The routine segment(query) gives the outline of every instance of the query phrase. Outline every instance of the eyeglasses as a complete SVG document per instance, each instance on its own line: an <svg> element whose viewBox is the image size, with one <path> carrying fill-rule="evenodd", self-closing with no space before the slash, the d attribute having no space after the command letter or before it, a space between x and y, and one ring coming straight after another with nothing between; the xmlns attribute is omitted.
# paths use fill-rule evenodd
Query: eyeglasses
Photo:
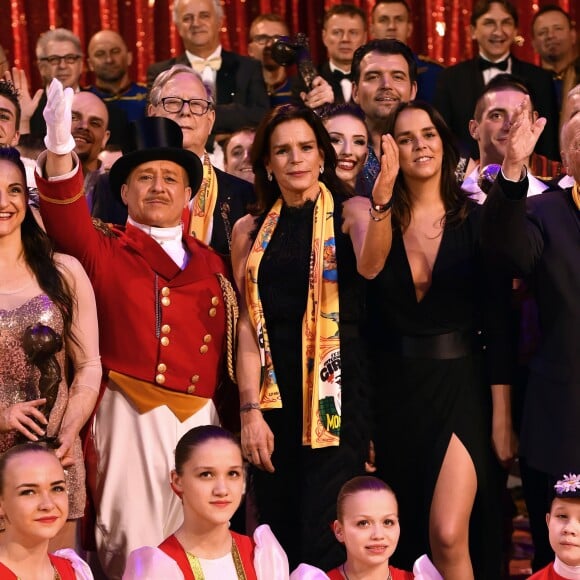
<svg viewBox="0 0 580 580"><path fill-rule="evenodd" d="M257 34L259 35L255 35L252 39L252 42L254 42L259 45L265 45L270 41L274 42L278 40L283 36L281 35L277 35Z"/></svg>
<svg viewBox="0 0 580 580"><path fill-rule="evenodd" d="M77 54L68 54L63 56L56 55L52 55L47 57L41 57L39 60L42 62L47 62L53 66L58 66L63 60L67 64L74 64L83 57Z"/></svg>
<svg viewBox="0 0 580 580"><path fill-rule="evenodd" d="M176 97L166 97L161 99L161 101L163 108L166 112L176 114L181 112L185 104L189 104L189 109L192 114L196 116L201 116L205 114L212 108L212 102L202 99L191 99L187 100Z"/></svg>

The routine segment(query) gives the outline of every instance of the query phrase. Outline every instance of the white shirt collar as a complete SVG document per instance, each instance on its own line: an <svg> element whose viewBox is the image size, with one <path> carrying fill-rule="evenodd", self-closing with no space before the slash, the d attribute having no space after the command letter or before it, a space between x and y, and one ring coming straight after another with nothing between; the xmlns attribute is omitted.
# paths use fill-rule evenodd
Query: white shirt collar
<svg viewBox="0 0 580 580"><path fill-rule="evenodd" d="M352 69L346 70L344 70L339 67L329 60L329 67L331 71L331 72L338 71L339 71L345 74L350 74L351 70Z"/></svg>
<svg viewBox="0 0 580 580"><path fill-rule="evenodd" d="M183 229L181 225L163 228L141 224L137 222L129 216L126 222L139 229L151 237L160 244L162 245L167 242L181 242L183 234Z"/></svg>
<svg viewBox="0 0 580 580"><path fill-rule="evenodd" d="M221 43L210 55L205 58L196 55L187 50L185 51L188 59L191 62L200 62L221 56L222 48Z"/></svg>

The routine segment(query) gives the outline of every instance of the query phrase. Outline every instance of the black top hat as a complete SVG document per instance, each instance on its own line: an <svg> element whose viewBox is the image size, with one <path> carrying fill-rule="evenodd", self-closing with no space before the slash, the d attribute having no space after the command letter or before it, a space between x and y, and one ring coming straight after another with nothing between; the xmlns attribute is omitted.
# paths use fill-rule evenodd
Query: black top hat
<svg viewBox="0 0 580 580"><path fill-rule="evenodd" d="M554 497L566 499L568 498L579 499L580 497L580 474L569 473L564 475L562 479L557 481L554 486Z"/></svg>
<svg viewBox="0 0 580 580"><path fill-rule="evenodd" d="M127 137L123 149L124 153L112 166L109 173L109 180L111 191L114 195L120 198L121 186L126 183L129 175L134 168L148 161L167 160L174 162L184 168L189 178L189 185L194 193L198 191L203 177L203 166L198 156L190 151L183 149L183 134L178 124L168 118L160 117L147 117L130 123Z"/></svg>

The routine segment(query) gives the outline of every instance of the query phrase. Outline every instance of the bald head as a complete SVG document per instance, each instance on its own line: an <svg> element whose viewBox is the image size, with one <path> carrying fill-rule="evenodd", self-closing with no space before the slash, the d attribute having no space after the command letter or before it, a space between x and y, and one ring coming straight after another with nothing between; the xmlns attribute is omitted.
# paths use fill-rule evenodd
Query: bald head
<svg viewBox="0 0 580 580"><path fill-rule="evenodd" d="M76 144L75 150L81 161L84 170L95 170L98 166L98 156L105 146L110 134L108 130L109 117L106 105L99 97L88 91L82 91L74 95L72 106L72 134Z"/></svg>
<svg viewBox="0 0 580 580"><path fill-rule="evenodd" d="M110 30L102 30L93 35L88 46L88 62L90 70L94 72L97 87L104 88L112 92L116 92L129 84L129 68L132 62L132 55L129 51L123 39L117 32Z"/></svg>
<svg viewBox="0 0 580 580"><path fill-rule="evenodd" d="M575 114L565 123L562 129L561 138L562 158L567 174L573 177L577 183L580 183L580 114Z"/></svg>

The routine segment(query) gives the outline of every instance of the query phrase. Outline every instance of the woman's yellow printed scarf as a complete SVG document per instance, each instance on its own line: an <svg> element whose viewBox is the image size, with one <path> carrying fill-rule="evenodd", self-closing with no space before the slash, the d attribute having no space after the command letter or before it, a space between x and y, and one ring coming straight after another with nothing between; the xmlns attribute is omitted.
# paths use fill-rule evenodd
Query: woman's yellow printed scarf
<svg viewBox="0 0 580 580"><path fill-rule="evenodd" d="M203 163L203 177L201 185L191 202L191 208L188 232L199 240L207 244L210 242L213 228L213 216L218 196L216 175L207 153L205 153Z"/></svg>
<svg viewBox="0 0 580 580"><path fill-rule="evenodd" d="M320 193L315 204L307 306L303 321L302 360L303 374L303 445L319 448L339 445L341 420L341 369L339 327L339 297L333 216L334 201L330 192L323 183L319 183ZM282 401L276 378L258 286L258 270L262 258L279 220L283 202L280 197L266 217L249 254L246 266L246 297L252 322L257 334L262 370L260 402L262 409L282 408Z"/></svg>

